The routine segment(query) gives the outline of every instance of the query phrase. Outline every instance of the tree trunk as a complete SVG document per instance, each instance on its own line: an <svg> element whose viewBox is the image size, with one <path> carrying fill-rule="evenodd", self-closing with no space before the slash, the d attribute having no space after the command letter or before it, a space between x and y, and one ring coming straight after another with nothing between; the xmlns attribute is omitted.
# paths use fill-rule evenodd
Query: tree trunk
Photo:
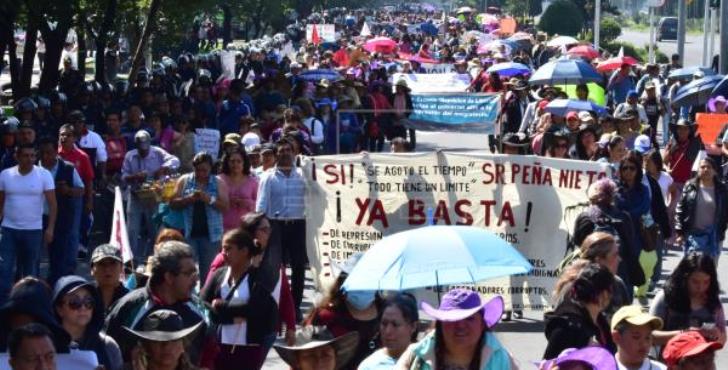
<svg viewBox="0 0 728 370"><path fill-rule="evenodd" d="M86 71L86 56L87 52L86 41L86 34L84 25L85 21L80 21L77 28L77 41L78 45L77 52L77 68L81 75L85 81Z"/></svg>
<svg viewBox="0 0 728 370"><path fill-rule="evenodd" d="M141 37L136 47L129 76L129 81L136 81L136 74L140 66L141 61L145 52L146 44L154 27L154 21L163 0L152 0L148 12Z"/></svg>
<svg viewBox="0 0 728 370"><path fill-rule="evenodd" d="M11 28L8 35L7 33L4 39L9 40L7 44L8 45L9 67L10 74L11 78L11 88L13 92L15 100L16 99L22 96L18 94L22 89L22 85L20 79L19 62L17 58L17 44L15 43L13 30Z"/></svg>
<svg viewBox="0 0 728 370"><path fill-rule="evenodd" d="M40 22L39 28L46 46L46 56L39 83L39 89L41 93L47 93L53 90L57 86L60 74L59 69L62 53L66 38L72 22L73 10L73 3L69 1L58 2L63 6L59 10L55 28L51 29L49 24L45 19Z"/></svg>
<svg viewBox="0 0 728 370"><path fill-rule="evenodd" d="M96 53L95 62L95 81L113 82L111 81L106 81L105 64L105 49L108 43L109 34L112 30L114 24L114 20L118 3L118 0L108 0L100 30L96 33L95 42Z"/></svg>
<svg viewBox="0 0 728 370"><path fill-rule="evenodd" d="M231 41L232 43L232 12L229 5L222 5L223 15L223 29L222 46L224 50Z"/></svg>
<svg viewBox="0 0 728 370"><path fill-rule="evenodd" d="M22 97L29 95L32 83L34 62L37 48L36 44L38 28L39 18L34 17L29 14L28 25L26 29L26 37L23 54L23 62L20 74L20 90L16 93L14 90L14 95Z"/></svg>

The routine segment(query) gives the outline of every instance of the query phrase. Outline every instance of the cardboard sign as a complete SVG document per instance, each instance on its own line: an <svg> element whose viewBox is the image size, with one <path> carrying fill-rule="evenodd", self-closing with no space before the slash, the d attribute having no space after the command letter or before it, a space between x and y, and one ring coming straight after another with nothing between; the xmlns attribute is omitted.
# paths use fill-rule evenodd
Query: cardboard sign
<svg viewBox="0 0 728 370"><path fill-rule="evenodd" d="M199 128L195 130L195 152L197 153L205 151L211 155L215 159L219 158L218 157L220 146L220 134L219 130L215 129Z"/></svg>
<svg viewBox="0 0 728 370"><path fill-rule="evenodd" d="M728 123L728 114L721 114L699 113L696 115L697 131L700 135L702 140L705 145L714 144L719 133L724 125Z"/></svg>
<svg viewBox="0 0 728 370"><path fill-rule="evenodd" d="M318 35L323 42L336 42L336 35L335 28L334 24L317 24L316 28ZM312 42L312 37L313 25L309 24L306 28L306 39L308 42Z"/></svg>

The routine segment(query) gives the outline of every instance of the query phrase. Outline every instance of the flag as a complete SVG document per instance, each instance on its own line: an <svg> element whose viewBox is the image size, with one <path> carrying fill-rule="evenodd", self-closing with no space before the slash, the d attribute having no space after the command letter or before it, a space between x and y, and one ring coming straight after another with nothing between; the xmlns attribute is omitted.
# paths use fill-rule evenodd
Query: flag
<svg viewBox="0 0 728 370"><path fill-rule="evenodd" d="M114 204L111 237L109 243L110 244L120 248L123 262L126 263L132 260L133 256L130 245L125 216L122 199L122 193L118 185L115 189L115 199Z"/></svg>
<svg viewBox="0 0 728 370"><path fill-rule="evenodd" d="M369 36L371 35L371 31L367 23L365 21L364 24L360 33L360 36L365 37Z"/></svg>
<svg viewBox="0 0 728 370"><path fill-rule="evenodd" d="M624 47L622 46L619 51L617 57L622 58L620 57L624 57Z"/></svg>
<svg viewBox="0 0 728 370"><path fill-rule="evenodd" d="M317 27L316 24L313 24L312 28L311 41L314 45L317 45L321 43L321 39L318 33Z"/></svg>

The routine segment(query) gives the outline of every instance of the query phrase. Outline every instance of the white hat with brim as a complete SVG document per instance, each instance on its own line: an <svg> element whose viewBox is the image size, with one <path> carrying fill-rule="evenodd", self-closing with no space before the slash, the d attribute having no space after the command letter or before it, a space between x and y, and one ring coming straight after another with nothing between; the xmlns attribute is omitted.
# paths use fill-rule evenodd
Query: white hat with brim
<svg viewBox="0 0 728 370"><path fill-rule="evenodd" d="M359 336L358 332L351 332L336 338L327 330L322 327L312 326L307 326L296 331L296 345L292 346L282 345L273 345L274 348L284 362L293 368L298 368L297 358L296 354L305 351L327 346L332 346L335 352L336 370L346 367L355 354L358 346Z"/></svg>

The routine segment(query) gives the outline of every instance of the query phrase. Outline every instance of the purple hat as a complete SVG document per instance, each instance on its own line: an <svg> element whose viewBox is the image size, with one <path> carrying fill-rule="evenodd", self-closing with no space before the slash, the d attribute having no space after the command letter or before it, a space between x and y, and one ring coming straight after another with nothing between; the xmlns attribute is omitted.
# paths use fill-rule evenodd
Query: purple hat
<svg viewBox="0 0 728 370"><path fill-rule="evenodd" d="M718 102L722 102L725 105L728 101L724 96L720 95L713 98L709 99L707 105L710 112L715 112L716 110L715 104Z"/></svg>
<svg viewBox="0 0 728 370"><path fill-rule="evenodd" d="M421 309L428 315L438 321L451 322L462 320L471 316L482 309L484 311L483 316L487 326L492 327L498 323L503 312L504 306L503 298L500 296L495 296L486 302L482 301L479 294L472 290L456 288L451 290L442 298L439 308L436 309L425 302L421 302Z"/></svg>
<svg viewBox="0 0 728 370"><path fill-rule="evenodd" d="M594 370L612 370L617 369L615 358L609 351L601 347L593 346L579 349L572 348L564 350L557 358L536 363L539 369L549 370L557 366L560 366L566 363L577 361L587 364Z"/></svg>

